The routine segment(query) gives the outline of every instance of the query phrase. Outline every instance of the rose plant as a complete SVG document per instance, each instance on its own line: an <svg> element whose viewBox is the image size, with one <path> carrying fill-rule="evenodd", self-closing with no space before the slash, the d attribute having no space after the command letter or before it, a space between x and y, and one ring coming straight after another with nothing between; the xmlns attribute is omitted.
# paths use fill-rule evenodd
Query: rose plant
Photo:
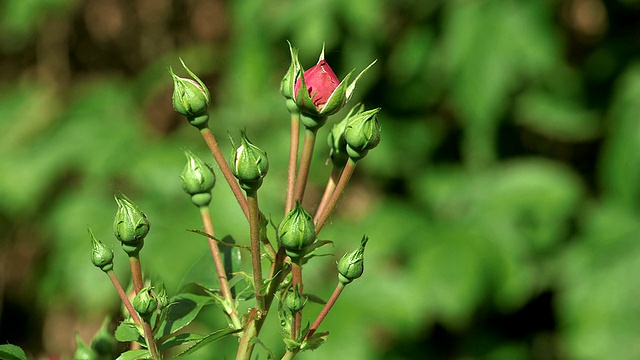
<svg viewBox="0 0 640 360"><path fill-rule="evenodd" d="M247 240L231 244L216 235L209 207L214 198L212 193L216 180L212 167L190 150L184 150L188 161L181 174L183 188L199 211L204 230L192 230L207 239L215 269L218 288L211 288L198 283L170 297L162 283L153 283L143 277L141 255L145 239L151 228L151 223L141 208L123 194L116 195L117 210L113 226L114 234L128 255L133 285L127 292L114 274L113 251L89 232L92 244L91 257L93 264L107 274L122 301L124 319L112 335L104 327L88 346L79 337L75 359L160 359L167 355L180 356L188 355L217 340L230 336L238 337L237 359L251 359L257 344L264 348L268 358L292 359L302 351L315 349L327 340L329 333L317 331L345 287L361 276L364 270L364 249L369 237L365 236L356 250L343 256L337 263L338 277L335 290L311 325L303 327L306 303L320 299L310 294L302 282L302 271L306 264L331 242L317 237L345 189L357 164L380 141L379 109L366 110L358 103L328 134L329 152L333 167L322 198L314 214L303 207L303 199L318 130L349 101L359 78L375 61L350 81L352 71L340 81L324 57L324 48L316 64L305 71L298 60L298 50L289 44L291 64L281 83L280 90L290 113L291 139L284 215L278 225L271 224L260 210L258 195L269 168L269 160L266 153L250 141L244 130L229 162L222 153L209 123L208 107L212 96L203 82L182 62L190 78L180 78L169 68L174 85L173 104L175 110L200 132L220 170L247 219L249 231L233 236ZM206 334L193 333L186 328L197 316L203 307L211 304L219 306L229 325ZM259 338L266 319L272 311L277 313L286 352L277 356ZM219 248L228 247L251 254L251 271L228 272ZM130 343L130 349L118 355L114 354L115 346L97 346L98 340L109 338L108 345L117 341ZM298 160L300 123L305 127L304 143Z"/></svg>

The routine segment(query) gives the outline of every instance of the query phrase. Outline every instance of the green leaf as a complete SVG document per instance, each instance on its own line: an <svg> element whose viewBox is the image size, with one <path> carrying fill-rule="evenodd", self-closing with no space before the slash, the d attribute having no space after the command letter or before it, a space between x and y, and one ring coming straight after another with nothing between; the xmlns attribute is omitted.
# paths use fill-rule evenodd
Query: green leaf
<svg viewBox="0 0 640 360"><path fill-rule="evenodd" d="M325 302L323 299L316 295L312 294L306 294L305 292L304 296L310 301L314 303L320 304L322 305L326 304L326 300Z"/></svg>
<svg viewBox="0 0 640 360"><path fill-rule="evenodd" d="M0 359L7 360L26 360L28 359L24 351L19 347L15 345L9 344L0 345Z"/></svg>
<svg viewBox="0 0 640 360"><path fill-rule="evenodd" d="M329 332L323 332L319 333L316 333L308 340L302 343L301 350L314 350L316 349L326 341L329 335Z"/></svg>
<svg viewBox="0 0 640 360"><path fill-rule="evenodd" d="M177 357L187 355L189 355L198 350L204 346L210 343L218 340L232 334L242 331L242 329L237 329L225 328L216 331L205 336L199 340L193 345L187 349L175 356Z"/></svg>
<svg viewBox="0 0 640 360"><path fill-rule="evenodd" d="M162 343L158 345L158 350L163 351L171 348L177 346L196 341L201 340L204 336L199 334L185 333L181 333L176 335L168 337L169 338L164 339Z"/></svg>
<svg viewBox="0 0 640 360"><path fill-rule="evenodd" d="M143 336L143 332L141 328L136 324L129 322L122 322L117 328L114 335L116 339L120 342L127 342L136 341L140 343L145 343Z"/></svg>
<svg viewBox="0 0 640 360"><path fill-rule="evenodd" d="M156 336L159 337L166 336L175 332L184 327L194 320L197 315L203 307L212 303L213 301L210 297L186 293L180 293L171 298L166 318L160 326L160 328Z"/></svg>
<svg viewBox="0 0 640 360"><path fill-rule="evenodd" d="M130 350L123 353L115 360L135 360L148 359L152 359L152 357L149 351L145 349L141 349L137 350Z"/></svg>

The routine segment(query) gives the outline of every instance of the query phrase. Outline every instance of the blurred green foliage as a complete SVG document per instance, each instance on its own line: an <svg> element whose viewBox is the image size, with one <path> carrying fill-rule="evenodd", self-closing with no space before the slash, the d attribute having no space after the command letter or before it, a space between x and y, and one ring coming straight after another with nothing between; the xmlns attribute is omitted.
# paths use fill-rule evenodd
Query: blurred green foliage
<svg viewBox="0 0 640 360"><path fill-rule="evenodd" d="M213 96L212 127L225 151L231 151L223 136L245 128L252 140L269 154L271 169L261 192L261 207L277 224L282 216L288 147L288 114L276 89L290 62L286 39L299 48L303 66L312 66L325 42L327 59L339 77L378 58L378 62L359 83L353 99L381 109L382 142L360 165L339 210L321 236L335 241L335 258L317 258L305 272L305 288L327 299L335 283L335 259L356 245L364 232L370 236L364 277L349 287L321 328L332 331L328 342L317 351L301 354L301 359L573 359L639 359L640 287L633 280L640 269L640 73L637 39L640 2L631 0L586 0L386 1L378 0L247 1L4 0L0 2L0 294L2 299L0 341L21 345L31 354L71 354L74 331L95 332L106 313L118 313L118 299L106 278L90 264L88 225L103 242L116 247L110 227L116 208L112 193L123 191L145 211L153 224L141 258L149 276L166 282L170 293L177 291L184 275L201 276L195 269L207 247L202 237L184 229L200 228L199 217L180 185L184 145L205 158L208 152L198 133L171 111L171 80L165 67L179 68L179 56L209 85ZM227 186L219 181L211 207L217 232L247 242L248 227ZM320 195L329 172L327 147L320 140L312 168L309 204ZM212 345L200 355L205 359L232 353L236 342L230 340ZM224 325L222 314L211 310L197 326L209 332ZM274 316L263 342L281 346ZM116 250L116 273L127 279L126 258ZM309 305L307 317L321 308Z"/></svg>

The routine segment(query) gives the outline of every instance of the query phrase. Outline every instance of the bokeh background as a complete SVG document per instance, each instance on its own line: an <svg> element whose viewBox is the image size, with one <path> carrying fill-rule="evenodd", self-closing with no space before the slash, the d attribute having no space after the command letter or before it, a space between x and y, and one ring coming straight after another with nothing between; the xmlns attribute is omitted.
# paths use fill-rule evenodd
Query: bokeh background
<svg viewBox="0 0 640 360"><path fill-rule="evenodd" d="M179 56L207 83L213 95L211 126L228 153L227 133L237 137L239 128L270 155L271 169L261 193L262 210L278 222L282 215L288 146L288 115L277 87L290 62L286 39L299 48L302 65L310 68L326 43L326 57L339 77L379 60L359 83L352 102L364 101L368 108L381 107L382 142L359 166L340 208L320 237L334 240L336 256L354 247L364 233L370 235L365 276L349 287L322 327L332 331L328 342L317 351L301 354L300 359L639 359L640 351L640 163L640 1L634 0L413 0L239 0L1 0L0 9L0 342L20 345L34 358L71 355L76 331L87 342L106 316L119 314L118 299L107 278L90 264L88 226L107 244L118 247L110 229L116 208L112 194L122 190L148 214L153 226L141 257L148 276L165 281L170 292L176 292L208 249L202 237L184 230L200 227L198 214L183 192L178 175L184 165L183 146L211 159L198 133L172 111L169 65L185 76L179 66ZM212 206L217 232L246 242L247 226L225 183L219 181ZM335 284L334 257L317 258L305 272L305 289L327 299ZM327 127L321 131L305 205L311 208L320 195L329 172L325 142ZM235 339L218 341L193 358L232 358ZM224 326L222 315L211 308L191 330L205 332ZM282 353L275 316L271 315L263 339L277 355ZM117 250L116 272L127 280L126 258ZM321 307L309 304L306 315L315 315Z"/></svg>

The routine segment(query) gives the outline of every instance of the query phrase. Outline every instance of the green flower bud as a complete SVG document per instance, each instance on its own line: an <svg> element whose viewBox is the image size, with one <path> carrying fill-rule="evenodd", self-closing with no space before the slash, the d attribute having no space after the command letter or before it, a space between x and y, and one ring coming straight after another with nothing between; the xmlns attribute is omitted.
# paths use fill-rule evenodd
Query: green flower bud
<svg viewBox="0 0 640 360"><path fill-rule="evenodd" d="M103 360L113 359L115 352L117 349L117 341L114 336L109 330L110 319L108 318L104 320L102 325L100 329L94 336L92 340L91 347L95 352L100 360L105 359Z"/></svg>
<svg viewBox="0 0 640 360"><path fill-rule="evenodd" d="M145 238L148 233L150 228L150 224L145 214L129 199L121 193L120 196L116 195L115 199L118 205L118 208L113 225L113 230L115 235L122 243L131 245L136 244Z"/></svg>
<svg viewBox="0 0 640 360"><path fill-rule="evenodd" d="M158 310L162 310L168 306L169 302L169 297L167 293L166 287L163 282L163 284L161 289L156 296L158 303Z"/></svg>
<svg viewBox="0 0 640 360"><path fill-rule="evenodd" d="M366 235L362 238L360 247L356 250L345 254L337 263L339 281L346 285L358 278L363 274L364 268L364 251L368 238Z"/></svg>
<svg viewBox="0 0 640 360"><path fill-rule="evenodd" d="M305 249L315 241L316 237L316 229L311 215L304 210L300 202L297 202L295 208L283 219L278 228L277 233L279 241L285 248L286 252L292 259L292 261L299 261L305 253Z"/></svg>
<svg viewBox="0 0 640 360"><path fill-rule="evenodd" d="M307 297L302 294L300 294L299 289L299 285L296 285L296 287L293 291L289 291L284 301L284 305L293 313L296 313L302 310L305 306L307 302Z"/></svg>
<svg viewBox="0 0 640 360"><path fill-rule="evenodd" d="M147 319L151 317L158 307L158 302L151 290L151 287L144 287L134 298L132 304L134 308L142 318Z"/></svg>
<svg viewBox="0 0 640 360"><path fill-rule="evenodd" d="M88 231L92 241L92 247L91 260L94 265L100 269L105 272L109 271L113 269L113 262L114 254L113 250L95 238L95 237L90 228Z"/></svg>
<svg viewBox="0 0 640 360"><path fill-rule="evenodd" d="M334 125L329 134L327 139L330 149L330 158L334 167L341 168L345 166L349 158L346 147L347 145L344 135L345 130L352 116L354 116L360 113L364 110L364 105L358 104L352 108L342 121Z"/></svg>
<svg viewBox="0 0 640 360"><path fill-rule="evenodd" d="M211 200L211 191L215 184L216 179L212 167L206 163L192 152L185 149L184 152L188 160L180 176L182 180L184 191L192 196L192 201L197 206L208 206Z"/></svg>
<svg viewBox="0 0 640 360"><path fill-rule="evenodd" d="M281 82L280 91L283 96L287 99L293 99L294 95L294 88L301 69L301 66L298 59L298 49L295 48L288 42L290 52L291 56L291 63L289 68L287 72L283 78Z"/></svg>
<svg viewBox="0 0 640 360"><path fill-rule="evenodd" d="M208 115L207 113L211 98L209 90L206 86L184 63L181 58L180 60L182 65L187 72L193 79L181 78L175 75L171 67L169 67L169 71L173 79L174 85L174 90L172 99L174 108L178 113L186 117L192 125L200 129L206 127L208 122Z"/></svg>
<svg viewBox="0 0 640 360"><path fill-rule="evenodd" d="M97 360L98 357L94 350L85 343L81 338L78 333L75 334L76 348L73 357L74 360Z"/></svg>
<svg viewBox="0 0 640 360"><path fill-rule="evenodd" d="M347 152L350 158L356 161L366 156L367 152L377 146L380 140L380 127L377 116L380 108L378 108L358 113L353 116L348 123L344 134L347 145Z"/></svg>
<svg viewBox="0 0 640 360"><path fill-rule="evenodd" d="M239 181L240 185L244 190L251 191L255 191L261 186L263 178L267 173L269 166L267 155L260 149L248 140L245 132L241 130L241 145L234 149L232 170L234 175Z"/></svg>

